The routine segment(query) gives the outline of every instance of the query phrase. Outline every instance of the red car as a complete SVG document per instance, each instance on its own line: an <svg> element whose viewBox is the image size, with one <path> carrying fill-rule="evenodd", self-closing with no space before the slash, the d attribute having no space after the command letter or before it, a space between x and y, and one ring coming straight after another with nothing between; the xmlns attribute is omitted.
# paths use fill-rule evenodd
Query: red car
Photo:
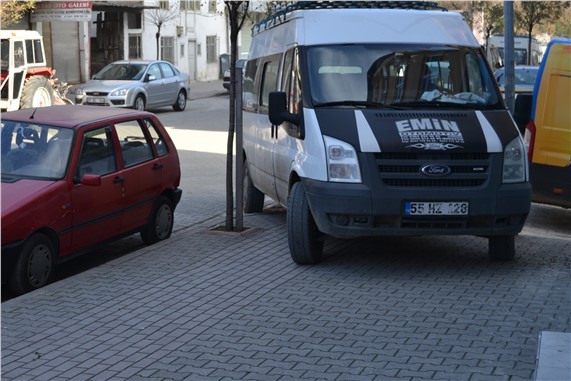
<svg viewBox="0 0 571 381"><path fill-rule="evenodd" d="M154 114L142 111L86 106L54 106L3 113L1 122L2 280L18 295L48 284L58 262L114 239L140 232L144 243L151 244L170 237L174 221L174 211L181 198L179 158L175 146L160 121Z"/></svg>

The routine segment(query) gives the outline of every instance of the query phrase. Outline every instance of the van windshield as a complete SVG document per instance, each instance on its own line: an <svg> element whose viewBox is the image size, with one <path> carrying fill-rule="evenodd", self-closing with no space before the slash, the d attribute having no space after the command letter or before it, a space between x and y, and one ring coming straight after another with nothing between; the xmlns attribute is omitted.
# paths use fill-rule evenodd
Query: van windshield
<svg viewBox="0 0 571 381"><path fill-rule="evenodd" d="M493 78L479 49L452 46L377 44L352 44L307 47L307 58L311 96L314 107L336 104L362 104L368 107L372 105L400 107L437 106L484 108L491 106L500 106L498 93Z"/></svg>

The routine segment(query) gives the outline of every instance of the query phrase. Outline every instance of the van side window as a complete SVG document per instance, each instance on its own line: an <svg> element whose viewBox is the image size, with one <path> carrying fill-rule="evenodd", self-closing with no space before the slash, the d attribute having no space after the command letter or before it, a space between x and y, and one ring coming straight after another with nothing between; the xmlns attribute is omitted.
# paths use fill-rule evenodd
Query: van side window
<svg viewBox="0 0 571 381"><path fill-rule="evenodd" d="M257 100L259 95L258 88L255 84L256 74L258 67L259 59L255 59L247 62L244 73L243 84L243 109L250 111L257 111L258 104Z"/></svg>
<svg viewBox="0 0 571 381"><path fill-rule="evenodd" d="M277 90L277 83L278 73L279 61L276 57L276 59L265 63L263 68L262 77L261 90L262 88L260 103L260 107L267 107L269 103L269 93Z"/></svg>
<svg viewBox="0 0 571 381"><path fill-rule="evenodd" d="M288 101L287 104L289 112L298 114L299 109L299 103L302 99L301 80L301 76L299 68L299 56L297 48L295 48L287 52L284 58L283 74L282 91L286 92Z"/></svg>

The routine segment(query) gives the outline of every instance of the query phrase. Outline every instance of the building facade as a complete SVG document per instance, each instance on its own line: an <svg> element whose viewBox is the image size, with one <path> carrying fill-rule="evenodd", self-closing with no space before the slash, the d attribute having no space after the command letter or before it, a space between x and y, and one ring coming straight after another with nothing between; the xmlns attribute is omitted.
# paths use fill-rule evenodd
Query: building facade
<svg viewBox="0 0 571 381"><path fill-rule="evenodd" d="M182 71L188 73L193 81L219 80L225 67L224 57L229 51L229 31L224 2L220 0L203 1L185 0L98 1L38 1L38 7L20 22L8 29L30 29L39 31L43 37L49 65L56 69L58 78L71 84L85 82L107 64L120 59L163 59L173 63Z"/></svg>

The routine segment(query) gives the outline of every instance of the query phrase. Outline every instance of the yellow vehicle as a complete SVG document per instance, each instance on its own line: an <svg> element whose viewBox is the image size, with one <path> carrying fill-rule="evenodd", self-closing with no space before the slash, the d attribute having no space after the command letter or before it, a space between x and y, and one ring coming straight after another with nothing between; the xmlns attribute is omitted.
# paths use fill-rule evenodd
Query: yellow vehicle
<svg viewBox="0 0 571 381"><path fill-rule="evenodd" d="M528 148L528 156L530 164L530 179L532 184L533 196L534 201L571 208L571 113L570 109L571 101L571 39L555 39L548 44L533 91L530 119L526 126L524 140Z"/></svg>

